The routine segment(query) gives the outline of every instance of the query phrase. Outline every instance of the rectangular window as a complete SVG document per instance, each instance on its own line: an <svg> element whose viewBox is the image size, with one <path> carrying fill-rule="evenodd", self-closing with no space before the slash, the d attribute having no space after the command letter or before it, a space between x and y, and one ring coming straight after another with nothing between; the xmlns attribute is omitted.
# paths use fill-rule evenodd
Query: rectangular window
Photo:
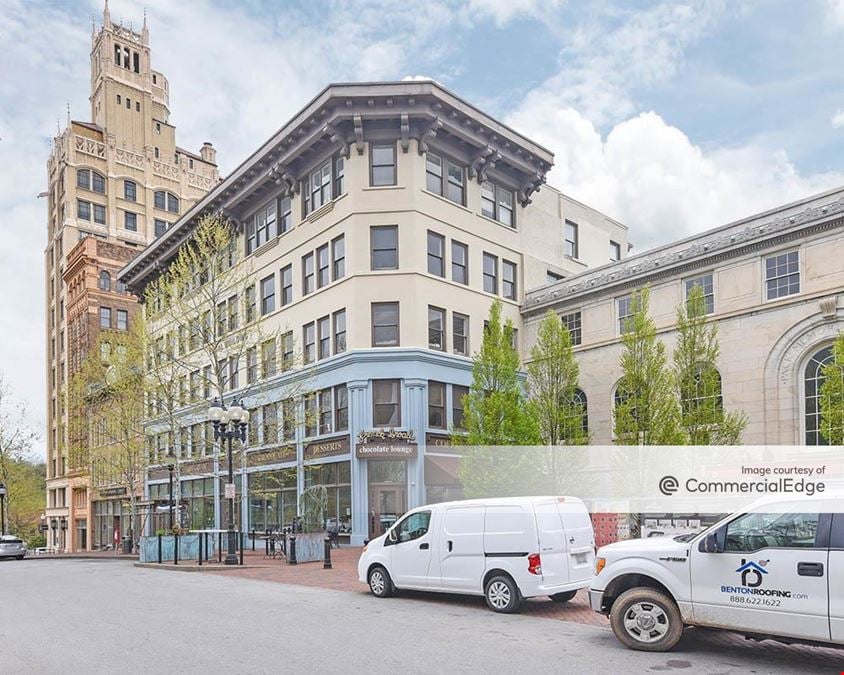
<svg viewBox="0 0 844 675"><path fill-rule="evenodd" d="M345 243L344 234L332 240L332 250L333 280L335 281L345 276Z"/></svg>
<svg viewBox="0 0 844 675"><path fill-rule="evenodd" d="M258 364L257 351L256 347L252 347L246 350L246 378L247 384L253 384L257 381L258 375Z"/></svg>
<svg viewBox="0 0 844 675"><path fill-rule="evenodd" d="M105 180L103 176L97 173L92 171L91 174L91 187L92 191L102 194L106 193L105 192Z"/></svg>
<svg viewBox="0 0 844 675"><path fill-rule="evenodd" d="M275 290L274 283L275 277L272 275L260 281L261 293L261 314L265 315L275 310Z"/></svg>
<svg viewBox="0 0 844 675"><path fill-rule="evenodd" d="M429 305L428 310L428 322L429 348L440 351L445 351L445 332L446 310Z"/></svg>
<svg viewBox="0 0 844 675"><path fill-rule="evenodd" d="M551 284L549 283L554 283L557 281L563 280L565 277L561 274L552 271L547 269L546 274L546 283Z"/></svg>
<svg viewBox="0 0 844 675"><path fill-rule="evenodd" d="M401 426L400 380L372 380L373 392L373 426L378 427L384 427L391 428Z"/></svg>
<svg viewBox="0 0 844 675"><path fill-rule="evenodd" d="M302 257L302 264L303 286L302 292L303 296L312 293L315 289L314 253L309 253Z"/></svg>
<svg viewBox="0 0 844 675"><path fill-rule="evenodd" d="M317 263L317 288L321 288L329 284L330 278L329 246L326 244L317 249L316 253Z"/></svg>
<svg viewBox="0 0 844 675"><path fill-rule="evenodd" d="M111 328L111 308L105 307L99 307L100 327L103 328Z"/></svg>
<svg viewBox="0 0 844 675"><path fill-rule="evenodd" d="M292 217L292 200L290 196L286 196L280 200L279 209L279 233L283 234L291 230L293 226Z"/></svg>
<svg viewBox="0 0 844 675"><path fill-rule="evenodd" d="M452 423L454 428L460 430L465 430L464 409L464 397L469 395L469 388L464 386L452 385Z"/></svg>
<svg viewBox="0 0 844 675"><path fill-rule="evenodd" d="M571 258L578 258L578 225L566 219L565 224L564 249L564 254Z"/></svg>
<svg viewBox="0 0 844 675"><path fill-rule="evenodd" d="M465 315L454 312L452 315L453 325L453 345L454 353L465 356L469 356L469 317Z"/></svg>
<svg viewBox="0 0 844 675"><path fill-rule="evenodd" d="M166 193L163 191L154 191L154 207L162 210L166 210Z"/></svg>
<svg viewBox="0 0 844 675"><path fill-rule="evenodd" d="M262 378L266 379L275 376L277 372L276 343L275 339L271 339L263 342L261 346Z"/></svg>
<svg viewBox="0 0 844 675"><path fill-rule="evenodd" d="M215 313L216 327L216 333L218 338L226 335L227 328L226 301L217 304Z"/></svg>
<svg viewBox="0 0 844 675"><path fill-rule="evenodd" d="M278 443L278 408L276 403L266 405L262 406L262 441L264 445L273 444Z"/></svg>
<svg viewBox="0 0 844 675"><path fill-rule="evenodd" d="M426 186L428 191L441 195L443 194L443 174L442 159L438 156L431 153L427 153L426 160Z"/></svg>
<svg viewBox="0 0 844 675"><path fill-rule="evenodd" d="M486 292L496 294L498 293L498 258L488 253L484 252L483 257L483 290Z"/></svg>
<svg viewBox="0 0 844 675"><path fill-rule="evenodd" d="M116 311L117 329L124 331L128 329L128 311L119 309Z"/></svg>
<svg viewBox="0 0 844 675"><path fill-rule="evenodd" d="M286 441L295 440L295 435L296 423L295 402L291 397L283 400L281 404L282 408L282 440Z"/></svg>
<svg viewBox="0 0 844 675"><path fill-rule="evenodd" d="M443 382L428 381L428 428L445 429L446 427L445 411L446 401L446 386Z"/></svg>
<svg viewBox="0 0 844 675"><path fill-rule="evenodd" d="M128 180L124 180L124 200L135 202L137 197L137 186L135 182Z"/></svg>
<svg viewBox="0 0 844 675"><path fill-rule="evenodd" d="M633 297L629 295L617 299L618 325L618 330L620 335L625 333L633 326L629 326L633 313Z"/></svg>
<svg viewBox="0 0 844 675"><path fill-rule="evenodd" d="M294 344L293 331L288 331L281 335L282 357L282 371L288 371L294 364Z"/></svg>
<svg viewBox="0 0 844 675"><path fill-rule="evenodd" d="M799 252L795 250L765 258L765 265L766 299L771 300L795 294L800 292Z"/></svg>
<svg viewBox="0 0 844 675"><path fill-rule="evenodd" d="M491 182L488 181L481 184L481 193L482 215L498 221L510 227L514 227L513 208L513 192Z"/></svg>
<svg viewBox="0 0 844 675"><path fill-rule="evenodd" d="M245 292L245 317L246 323L250 323L255 320L257 307L256 293L256 289L254 285L250 285Z"/></svg>
<svg viewBox="0 0 844 675"><path fill-rule="evenodd" d="M324 204L332 199L331 188L332 190L332 160L328 160L311 172L305 180L304 199L304 210L306 215L318 209ZM335 163L335 169L339 167Z"/></svg>
<svg viewBox="0 0 844 675"><path fill-rule="evenodd" d="M305 437L308 438L316 435L317 431L317 420L318 416L317 407L317 395L315 392L304 395L304 417Z"/></svg>
<svg viewBox="0 0 844 675"><path fill-rule="evenodd" d="M371 145L370 165L371 163L370 186L385 186L396 185L396 148L394 144L392 145Z"/></svg>
<svg viewBox="0 0 844 675"><path fill-rule="evenodd" d="M84 169L77 169L77 186L86 190L90 190L90 177L91 173L90 170ZM118 103L120 102L118 96Z"/></svg>
<svg viewBox="0 0 844 675"><path fill-rule="evenodd" d="M452 276L452 280L456 282L468 285L468 246L462 243L453 240L451 248L452 257L451 262Z"/></svg>
<svg viewBox="0 0 844 675"><path fill-rule="evenodd" d="M426 153L426 186L429 191L445 197L461 205L465 204L464 168L460 165L432 153Z"/></svg>
<svg viewBox="0 0 844 675"><path fill-rule="evenodd" d="M238 359L234 357L230 357L228 360L228 381L229 389L232 390L239 388L239 364Z"/></svg>
<svg viewBox="0 0 844 675"><path fill-rule="evenodd" d="M399 302L383 302L381 303L372 303L371 307L372 325L372 347L388 347L399 346Z"/></svg>
<svg viewBox="0 0 844 675"><path fill-rule="evenodd" d="M128 231L137 232L137 214L128 211L124 213L124 228Z"/></svg>
<svg viewBox="0 0 844 675"><path fill-rule="evenodd" d="M445 241L445 237L429 230L427 236L427 268L429 273L441 277L445 277L445 262L444 257Z"/></svg>
<svg viewBox="0 0 844 675"><path fill-rule="evenodd" d="M105 206L98 204L93 204L93 219L95 223L99 224L104 225L106 221L105 218Z"/></svg>
<svg viewBox="0 0 844 675"><path fill-rule="evenodd" d="M377 270L398 269L398 225L391 225L389 226L374 226L370 228L371 270Z"/></svg>
<svg viewBox="0 0 844 675"><path fill-rule="evenodd" d="M447 169L448 185L446 197L450 200L461 205L465 204L464 172L464 168L447 160Z"/></svg>
<svg viewBox="0 0 844 675"><path fill-rule="evenodd" d="M337 311L333 314L334 334L334 353L336 354L341 353L346 351L346 310L345 309Z"/></svg>
<svg viewBox="0 0 844 675"><path fill-rule="evenodd" d="M277 208L276 201L273 200L260 209L252 218L248 220L245 228L246 244L246 254L248 255L261 246L277 236Z"/></svg>
<svg viewBox="0 0 844 675"><path fill-rule="evenodd" d="M318 340L318 352L317 359L323 359L328 358L331 354L331 330L330 325L331 323L330 316L325 316L317 320Z"/></svg>
<svg viewBox="0 0 844 675"><path fill-rule="evenodd" d="M154 226L155 236L158 237L165 233L168 228L168 224L166 221L159 219L154 219Z"/></svg>
<svg viewBox="0 0 844 675"><path fill-rule="evenodd" d="M77 216L79 219L91 221L91 203L83 200L77 200Z"/></svg>
<svg viewBox="0 0 844 675"><path fill-rule="evenodd" d="M561 315L560 317L562 325L568 330L572 345L577 346L581 344L582 337L581 324L581 311L577 311L567 314Z"/></svg>
<svg viewBox="0 0 844 675"><path fill-rule="evenodd" d="M228 322L228 331L235 331L238 327L238 299L236 295L230 297L227 302Z"/></svg>
<svg viewBox="0 0 844 675"><path fill-rule="evenodd" d="M621 248L620 244L616 242L611 240L610 243L610 262L616 262L621 260Z"/></svg>
<svg viewBox="0 0 844 675"><path fill-rule="evenodd" d="M337 198L344 193L344 179L345 159L342 154L334 157L333 167L334 171L333 192L333 198Z"/></svg>
<svg viewBox="0 0 844 675"><path fill-rule="evenodd" d="M293 278L292 263L282 268L280 275L281 281L281 306L285 306L293 301Z"/></svg>
<svg viewBox="0 0 844 675"><path fill-rule="evenodd" d="M323 435L332 433L333 412L332 409L332 388L327 388L319 391L318 396L319 417L318 424L318 434Z"/></svg>
<svg viewBox="0 0 844 675"><path fill-rule="evenodd" d="M690 279L686 279L684 283L687 302L691 291L694 287L699 287L702 289L704 301L704 311L706 315L714 313L714 299L713 274L708 274Z"/></svg>
<svg viewBox="0 0 844 675"><path fill-rule="evenodd" d="M334 387L334 402L335 432L347 431L349 427L348 412L348 391L346 383Z"/></svg>
<svg viewBox="0 0 844 675"><path fill-rule="evenodd" d="M315 359L316 338L315 331L315 326L314 321L303 326L303 362L306 364L312 363Z"/></svg>
<svg viewBox="0 0 844 675"><path fill-rule="evenodd" d="M502 294L505 299L516 300L517 298L517 269L516 264L502 259Z"/></svg>

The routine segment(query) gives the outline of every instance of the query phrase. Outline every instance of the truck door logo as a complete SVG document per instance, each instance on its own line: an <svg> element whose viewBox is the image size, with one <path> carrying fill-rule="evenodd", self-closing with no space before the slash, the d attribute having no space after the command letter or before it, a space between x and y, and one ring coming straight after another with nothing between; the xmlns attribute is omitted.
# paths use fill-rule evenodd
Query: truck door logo
<svg viewBox="0 0 844 675"><path fill-rule="evenodd" d="M754 561L748 561L742 557L741 566L735 571L741 574L741 585L750 588L755 588L761 586L764 575L769 573L765 568L770 561L768 560L760 560L758 563Z"/></svg>

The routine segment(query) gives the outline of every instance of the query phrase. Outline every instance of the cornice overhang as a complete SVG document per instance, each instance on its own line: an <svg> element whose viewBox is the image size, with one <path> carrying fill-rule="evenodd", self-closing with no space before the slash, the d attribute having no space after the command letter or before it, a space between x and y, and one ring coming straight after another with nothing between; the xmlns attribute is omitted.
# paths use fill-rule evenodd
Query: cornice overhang
<svg viewBox="0 0 844 675"><path fill-rule="evenodd" d="M482 182L492 170L512 184L522 205L529 203L531 195L540 188L553 163L553 153L479 110L434 81L332 84L324 90L226 178L199 200L166 232L120 271L119 278L140 296L144 287L167 263L190 237L202 215L222 213L239 226L239 216L281 188L284 192L297 193L299 182L312 163L327 153L338 151L348 157L353 149L361 154L366 136L395 136L403 152L408 152L410 138L416 139L423 151L430 142L459 144L470 167L471 177Z"/></svg>
<svg viewBox="0 0 844 675"><path fill-rule="evenodd" d="M834 229L844 229L844 195L835 200L808 205L801 211L787 215L764 214L768 217L753 218L705 233L692 238L582 273L528 293L521 313L526 317L535 315L559 304L577 301L582 302L599 295L622 292L650 283L673 277L750 253ZM805 201L810 204L821 199L813 198Z"/></svg>

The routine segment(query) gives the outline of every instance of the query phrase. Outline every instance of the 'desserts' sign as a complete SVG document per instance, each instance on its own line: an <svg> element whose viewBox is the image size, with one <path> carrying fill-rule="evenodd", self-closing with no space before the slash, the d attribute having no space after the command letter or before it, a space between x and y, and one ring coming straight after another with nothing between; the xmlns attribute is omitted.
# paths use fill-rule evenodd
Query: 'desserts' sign
<svg viewBox="0 0 844 675"><path fill-rule="evenodd" d="M418 447L413 430L408 431L392 429L377 429L375 430L367 430L359 432L356 438L356 455L358 459L406 459L415 458L418 453Z"/></svg>

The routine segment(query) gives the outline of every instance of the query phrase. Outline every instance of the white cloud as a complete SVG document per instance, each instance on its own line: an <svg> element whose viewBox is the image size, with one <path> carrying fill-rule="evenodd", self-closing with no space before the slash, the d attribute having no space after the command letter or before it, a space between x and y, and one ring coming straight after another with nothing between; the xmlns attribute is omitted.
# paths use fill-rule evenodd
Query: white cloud
<svg viewBox="0 0 844 675"><path fill-rule="evenodd" d="M833 25L840 28L844 28L844 0L827 0L827 14Z"/></svg>
<svg viewBox="0 0 844 675"><path fill-rule="evenodd" d="M838 109L831 119L831 124L833 128L837 129L844 128L844 109Z"/></svg>
<svg viewBox="0 0 844 675"><path fill-rule="evenodd" d="M500 28L515 18L529 17L534 18L541 18L566 4L566 0L469 0L465 11L469 20L490 17Z"/></svg>
<svg viewBox="0 0 844 675"><path fill-rule="evenodd" d="M629 225L631 239L639 250L681 238L784 203L844 184L844 174L836 173L802 176L784 152L752 145L708 151L696 145L679 129L668 124L655 112L642 113L616 124L604 138L592 123L575 110L557 105L546 96L541 107L524 105L509 117L508 123L555 152L555 166L549 176L549 183L578 199L597 208Z"/></svg>

